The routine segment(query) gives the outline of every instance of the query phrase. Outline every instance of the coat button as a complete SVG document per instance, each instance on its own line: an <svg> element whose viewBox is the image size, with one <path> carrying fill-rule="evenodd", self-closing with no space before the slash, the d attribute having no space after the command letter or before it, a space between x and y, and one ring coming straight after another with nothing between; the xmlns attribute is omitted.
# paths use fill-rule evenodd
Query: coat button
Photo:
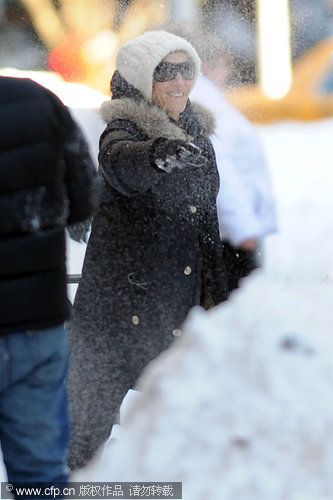
<svg viewBox="0 0 333 500"><path fill-rule="evenodd" d="M190 212L193 214L197 212L197 207L193 205L191 205L190 208Z"/></svg>
<svg viewBox="0 0 333 500"><path fill-rule="evenodd" d="M190 266L186 266L184 269L184 274L188 276L189 275L191 274L192 270Z"/></svg>
<svg viewBox="0 0 333 500"><path fill-rule="evenodd" d="M132 317L132 322L134 325L138 325L139 323L139 317L135 315L133 316Z"/></svg>
<svg viewBox="0 0 333 500"><path fill-rule="evenodd" d="M176 337L177 337L181 336L182 332L181 329L174 329L172 332L172 334Z"/></svg>

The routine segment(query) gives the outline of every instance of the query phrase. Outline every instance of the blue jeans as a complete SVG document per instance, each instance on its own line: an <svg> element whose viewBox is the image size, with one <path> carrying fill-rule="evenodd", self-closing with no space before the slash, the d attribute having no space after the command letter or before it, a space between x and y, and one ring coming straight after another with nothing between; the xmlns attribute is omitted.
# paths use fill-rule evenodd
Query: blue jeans
<svg viewBox="0 0 333 500"><path fill-rule="evenodd" d="M69 439L69 420L65 382L68 366L68 353L67 332L64 325L42 330L15 332L0 336L0 441L9 482L65 482L69 479L66 462Z"/></svg>

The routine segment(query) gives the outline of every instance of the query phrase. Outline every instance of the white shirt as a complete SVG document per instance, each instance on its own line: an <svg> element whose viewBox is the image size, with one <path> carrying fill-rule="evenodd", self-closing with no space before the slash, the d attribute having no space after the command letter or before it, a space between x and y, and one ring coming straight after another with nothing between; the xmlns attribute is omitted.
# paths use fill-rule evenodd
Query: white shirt
<svg viewBox="0 0 333 500"><path fill-rule="evenodd" d="M221 239L229 240L234 246L239 246L242 241L254 237L259 239L268 234L277 231L277 224L274 195L269 169L259 131L250 121L228 102L222 90L204 75L200 75L190 95L191 101L196 101L209 109L214 114L216 122L215 133L211 137L215 152L221 182L217 200L217 209Z"/></svg>

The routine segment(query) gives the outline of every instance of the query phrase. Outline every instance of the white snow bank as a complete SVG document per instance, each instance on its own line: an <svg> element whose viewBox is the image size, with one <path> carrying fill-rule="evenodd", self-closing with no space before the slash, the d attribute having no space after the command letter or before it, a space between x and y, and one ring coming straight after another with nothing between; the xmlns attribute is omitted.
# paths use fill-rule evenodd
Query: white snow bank
<svg viewBox="0 0 333 500"><path fill-rule="evenodd" d="M264 251L266 269L272 276L272 280L283 276L289 279L317 283L322 283L333 271L333 226L332 222L333 206L333 143L332 138L333 118L314 122L288 122L260 127L270 164L278 203L279 233L270 236L265 240Z"/></svg>
<svg viewBox="0 0 333 500"><path fill-rule="evenodd" d="M89 481L183 481L183 500L220 500L321 499L333 497L333 401L332 394L333 374L332 313L333 285L274 283L259 270L230 301L206 313L199 308L192 310L184 326L184 335L147 368L137 387L143 392L134 400L123 424L120 438L108 444L102 456L73 479Z"/></svg>

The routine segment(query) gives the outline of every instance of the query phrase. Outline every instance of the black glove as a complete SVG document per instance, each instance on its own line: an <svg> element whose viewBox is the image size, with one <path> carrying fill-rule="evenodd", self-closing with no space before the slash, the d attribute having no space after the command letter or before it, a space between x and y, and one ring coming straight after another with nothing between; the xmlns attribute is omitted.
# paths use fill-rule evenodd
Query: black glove
<svg viewBox="0 0 333 500"><path fill-rule="evenodd" d="M207 160L201 153L201 150L196 145L178 139L172 140L161 138L155 142L154 153L153 152L155 166L169 173L175 168L181 169L190 166L200 167L206 164Z"/></svg>

